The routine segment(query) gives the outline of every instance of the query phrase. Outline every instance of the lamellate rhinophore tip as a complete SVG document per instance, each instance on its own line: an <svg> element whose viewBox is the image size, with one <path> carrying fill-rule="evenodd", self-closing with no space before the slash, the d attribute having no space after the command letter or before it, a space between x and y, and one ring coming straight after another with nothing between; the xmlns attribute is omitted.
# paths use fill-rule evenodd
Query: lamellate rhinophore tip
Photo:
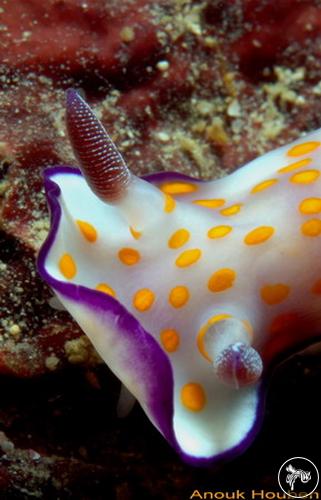
<svg viewBox="0 0 321 500"><path fill-rule="evenodd" d="M131 178L131 174L123 158L104 128L91 109L78 93L75 89L68 89L66 95L66 115L67 129L74 153L79 163L80 168L88 184L94 193L102 200L106 202L111 202L119 200L125 193Z"/></svg>

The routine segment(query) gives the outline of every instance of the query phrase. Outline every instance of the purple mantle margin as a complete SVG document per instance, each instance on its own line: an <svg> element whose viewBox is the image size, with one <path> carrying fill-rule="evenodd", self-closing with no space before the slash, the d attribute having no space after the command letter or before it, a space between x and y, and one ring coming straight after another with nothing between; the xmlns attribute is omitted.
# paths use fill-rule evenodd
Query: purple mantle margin
<svg viewBox="0 0 321 500"><path fill-rule="evenodd" d="M179 446L175 437L173 426L173 417L174 413L173 394L174 381L172 368L168 357L160 347L154 338L144 329L136 318L121 305L115 298L80 285L76 285L57 280L48 273L45 265L47 257L56 237L61 216L61 210L58 199L60 192L60 188L50 177L55 174L65 174L82 175L79 169L69 166L59 166L45 169L44 176L44 184L51 217L51 227L48 235L38 254L37 264L39 273L42 278L50 287L70 300L80 303L89 308L98 312L108 312L111 317L118 316L119 335L133 344L134 362L138 364L140 373L153 373L153 379L148 384L150 395L149 409L157 426L165 437L186 463L195 466L212 466L230 460L243 452L251 444L259 430L263 418L265 383L261 383L258 389L259 394L255 420L251 429L240 443L224 452L208 458L200 458L184 453ZM205 182L182 174L170 172L162 172L142 177L152 183L189 180L195 182Z"/></svg>

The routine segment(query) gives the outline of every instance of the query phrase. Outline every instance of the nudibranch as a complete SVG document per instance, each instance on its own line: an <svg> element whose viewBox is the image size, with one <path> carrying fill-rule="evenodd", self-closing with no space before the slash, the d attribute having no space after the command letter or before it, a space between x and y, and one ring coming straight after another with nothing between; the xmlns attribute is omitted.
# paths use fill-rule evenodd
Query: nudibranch
<svg viewBox="0 0 321 500"><path fill-rule="evenodd" d="M262 419L265 383L272 361L315 340L321 331L321 131L316 131L299 140L256 159L225 178L206 182L175 173L159 173L140 179L132 173L100 122L76 91L67 91L67 129L80 169L67 166L58 166L45 170L45 186L51 214L51 230L38 256L39 272L88 336L103 359L141 406L155 426L188 463L205 464L235 456L250 444Z"/></svg>

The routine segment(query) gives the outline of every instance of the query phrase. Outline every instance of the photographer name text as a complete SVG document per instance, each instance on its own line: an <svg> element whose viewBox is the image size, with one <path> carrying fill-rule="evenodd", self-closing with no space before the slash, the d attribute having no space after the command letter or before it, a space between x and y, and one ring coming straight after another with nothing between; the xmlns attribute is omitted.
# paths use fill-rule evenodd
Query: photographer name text
<svg viewBox="0 0 321 500"><path fill-rule="evenodd" d="M289 500L293 499L293 497L310 499L313 500L319 500L319 493L316 491L308 495L306 492L299 492L289 491L288 494L278 491L253 490L245 491L240 490L228 491L211 491L199 490L195 489L189 497L190 500L194 499L207 500Z"/></svg>

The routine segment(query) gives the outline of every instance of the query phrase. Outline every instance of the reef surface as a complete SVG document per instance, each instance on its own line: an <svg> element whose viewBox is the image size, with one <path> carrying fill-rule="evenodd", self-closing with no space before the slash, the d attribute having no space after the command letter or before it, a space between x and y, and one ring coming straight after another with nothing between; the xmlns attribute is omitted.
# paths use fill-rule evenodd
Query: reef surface
<svg viewBox="0 0 321 500"><path fill-rule="evenodd" d="M197 489L245 488L277 489L277 468L286 458L300 454L312 458L316 452L313 443L320 417L316 408L314 395L320 383L320 356L312 352L297 356L276 371L268 400L266 421L262 433L247 453L219 471L196 471L182 464L152 428L139 408L127 419L118 421L115 410L119 383L101 362L85 337L67 313L52 307L52 294L38 277L35 266L35 256L48 231L49 222L42 181L42 171L47 165L75 163L66 135L64 119L64 92L69 86L82 89L134 172L140 175L162 170L173 170L205 179L220 177L262 153L321 126L321 13L319 0L271 0L214 0L202 1L92 0L0 1L0 372L1 398L0 413L0 492L3 498L102 498L133 499L145 494L152 498L187 498ZM297 432L298 425L306 431Z"/></svg>

